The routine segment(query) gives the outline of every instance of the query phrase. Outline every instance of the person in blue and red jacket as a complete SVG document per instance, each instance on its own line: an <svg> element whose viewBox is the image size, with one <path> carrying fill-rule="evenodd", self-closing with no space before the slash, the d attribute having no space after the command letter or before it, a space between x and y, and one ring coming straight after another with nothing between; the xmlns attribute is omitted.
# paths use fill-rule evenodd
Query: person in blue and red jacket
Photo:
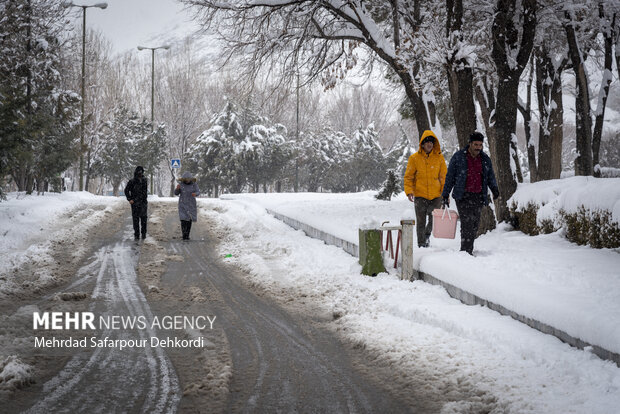
<svg viewBox="0 0 620 414"><path fill-rule="evenodd" d="M473 255L473 248L480 221L481 208L489 203L488 191L491 190L494 200L500 195L490 157L482 151L484 136L479 132L474 132L469 138L469 145L455 153L451 159L448 168L442 194L443 204L446 208L449 204L449 198L451 191L456 203L461 222L461 250Z"/></svg>

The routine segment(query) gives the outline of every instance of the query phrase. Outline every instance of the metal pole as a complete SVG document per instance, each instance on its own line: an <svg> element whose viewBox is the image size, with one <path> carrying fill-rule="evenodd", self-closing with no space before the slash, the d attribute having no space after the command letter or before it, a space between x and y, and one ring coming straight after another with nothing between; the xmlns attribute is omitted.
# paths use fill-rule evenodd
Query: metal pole
<svg viewBox="0 0 620 414"><path fill-rule="evenodd" d="M153 47L152 52L152 75L151 96L151 120L152 132L154 129L154 64L155 54L155 50Z"/></svg>
<svg viewBox="0 0 620 414"><path fill-rule="evenodd" d="M83 14L82 59L81 93L82 100L81 101L80 139L79 156L79 191L83 191L83 176L84 160L83 156L84 148L85 120L84 111L85 113L85 58L86 24L86 7L82 5Z"/></svg>
<svg viewBox="0 0 620 414"><path fill-rule="evenodd" d="M298 150L299 148L299 69L297 66L297 71L296 100L296 144ZM295 175L294 192L298 192L299 188L299 181L298 177L299 163L298 164L299 153L295 158Z"/></svg>
<svg viewBox="0 0 620 414"><path fill-rule="evenodd" d="M154 131L154 64L155 54L155 50L153 47L152 52L152 74L151 97L151 119L152 135ZM150 180L151 194L153 194L154 187L153 180L153 168L151 168L150 175Z"/></svg>

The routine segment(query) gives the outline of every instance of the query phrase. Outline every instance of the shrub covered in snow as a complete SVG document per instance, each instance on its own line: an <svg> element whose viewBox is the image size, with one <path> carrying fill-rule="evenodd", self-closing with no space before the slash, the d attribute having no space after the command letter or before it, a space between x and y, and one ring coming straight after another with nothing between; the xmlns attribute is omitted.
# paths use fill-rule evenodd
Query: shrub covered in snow
<svg viewBox="0 0 620 414"><path fill-rule="evenodd" d="M613 248L620 247L620 178L599 178L579 176L556 180L545 181L532 184L521 184L509 202L511 212L518 229L529 235L550 233L563 228L566 232L566 237L572 242L582 245L586 244L596 248Z"/></svg>
<svg viewBox="0 0 620 414"><path fill-rule="evenodd" d="M613 248L620 247L620 229L617 222L613 222L611 213L607 211L591 211L581 207L578 211L569 213L562 211L561 214L566 227L566 237L571 241L581 245L589 245L595 248Z"/></svg>

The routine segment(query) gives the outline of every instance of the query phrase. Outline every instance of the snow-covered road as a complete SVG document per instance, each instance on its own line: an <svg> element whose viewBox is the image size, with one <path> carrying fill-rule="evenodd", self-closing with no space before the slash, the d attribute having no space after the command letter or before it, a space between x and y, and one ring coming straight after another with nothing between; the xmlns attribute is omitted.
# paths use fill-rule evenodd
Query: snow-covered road
<svg viewBox="0 0 620 414"><path fill-rule="evenodd" d="M78 350L59 373L44 383L40 399L26 412L34 413L63 412L138 412L165 413L174 411L181 397L177 376L170 360L161 347L127 347L121 350L117 347L101 346L92 350L86 349ZM97 315L135 318L141 315L152 321L153 314L139 286L135 269L138 261L139 246L127 239L127 226L124 240L103 246L95 255L92 261L79 270L80 279L70 285L71 290L87 288L96 280L90 296L92 300L88 310ZM97 339L110 343L119 340L141 342L157 334L148 326L142 330L124 330L106 329L97 334Z"/></svg>

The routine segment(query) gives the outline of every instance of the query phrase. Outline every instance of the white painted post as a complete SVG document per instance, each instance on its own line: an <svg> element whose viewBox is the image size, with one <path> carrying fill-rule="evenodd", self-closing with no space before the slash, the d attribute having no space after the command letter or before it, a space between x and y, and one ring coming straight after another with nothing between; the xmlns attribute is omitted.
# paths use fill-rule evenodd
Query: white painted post
<svg viewBox="0 0 620 414"><path fill-rule="evenodd" d="M402 231L401 242L401 255L402 261L401 280L411 280L414 278L413 257L413 228L416 220L401 220Z"/></svg>

